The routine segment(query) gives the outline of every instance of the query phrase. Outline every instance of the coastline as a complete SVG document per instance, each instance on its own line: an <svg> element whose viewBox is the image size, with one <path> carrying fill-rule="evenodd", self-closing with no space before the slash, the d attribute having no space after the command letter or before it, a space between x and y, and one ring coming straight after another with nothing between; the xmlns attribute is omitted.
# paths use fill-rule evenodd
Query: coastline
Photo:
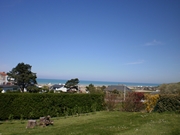
<svg viewBox="0 0 180 135"><path fill-rule="evenodd" d="M80 80L79 84L78 85L83 87L85 86L89 86L87 85L92 84L97 87L97 86L101 86L105 85L103 86L116 85L124 85L130 87L156 87L160 85L161 84L156 83L158 84L154 83L145 83L129 82L116 82L100 81L92 81ZM48 85L61 84L65 84L67 80L57 79L43 79L37 78L37 84L40 85Z"/></svg>
<svg viewBox="0 0 180 135"><path fill-rule="evenodd" d="M90 85L91 84L92 84L96 87L100 87L105 86L107 88L109 86L114 85L118 86L116 85L123 85L127 87L132 90L138 90L142 92L142 90L147 89L151 91L152 93L152 90L157 89L157 88L160 84L144 83L138 83L122 82L111 82L95 81L80 81L80 83L78 85L78 89L83 92L86 92L86 87ZM51 86L56 84L56 85L60 84L58 85L66 85L64 84L68 81L66 80L50 79L38 79L37 82L38 84L36 85L40 88L44 86L46 86L51 87ZM48 82L50 83L47 83Z"/></svg>
<svg viewBox="0 0 180 135"><path fill-rule="evenodd" d="M157 87L155 86L139 86L141 87L133 86L127 86L129 89L134 91L135 92L146 92L146 93L148 92L152 92L155 91L153 92L157 91ZM90 85L78 85L78 89L83 93L86 93L87 89L86 87ZM44 84L38 84L39 89L40 88L44 86L48 86L49 88L53 85L51 84L52 85ZM107 89L108 85L94 85L96 88L99 87L105 86Z"/></svg>

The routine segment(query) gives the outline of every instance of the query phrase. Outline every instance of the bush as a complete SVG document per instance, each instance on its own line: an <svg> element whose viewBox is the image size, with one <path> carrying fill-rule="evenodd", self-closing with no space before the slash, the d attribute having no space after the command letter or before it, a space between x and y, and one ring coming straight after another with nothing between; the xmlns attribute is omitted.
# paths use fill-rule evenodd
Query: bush
<svg viewBox="0 0 180 135"><path fill-rule="evenodd" d="M160 85L159 88L161 94L180 94L180 81L179 83L175 83L165 84Z"/></svg>
<svg viewBox="0 0 180 135"><path fill-rule="evenodd" d="M87 91L88 91L92 94L103 94L104 93L104 89L107 88L105 86L99 87L100 86L96 87L92 84L89 84L89 86L86 86Z"/></svg>
<svg viewBox="0 0 180 135"><path fill-rule="evenodd" d="M44 94L36 93L7 93L3 93L5 94L0 94L0 120L3 120L8 119L9 115L12 114L15 120L16 119L20 119L23 114L24 119L25 118L38 118L44 116L49 115L53 117L58 115L59 116L65 116L63 115L68 112L65 111L72 109L79 107L79 111L77 108L74 113L80 113L80 109L82 113L83 112L86 112L88 110L91 112L95 110L99 111L104 109L104 95L100 94L54 94L42 93ZM95 103L96 104L96 108L92 108L92 107Z"/></svg>
<svg viewBox="0 0 180 135"><path fill-rule="evenodd" d="M117 100L118 94L108 93L106 93L105 100L107 110L111 111L114 110L117 104Z"/></svg>
<svg viewBox="0 0 180 135"><path fill-rule="evenodd" d="M140 101L144 98L144 94L143 93L135 92L130 92L126 95L125 99L126 100L122 102L122 105L123 111L133 112L137 112L142 110L143 108L144 110L144 104Z"/></svg>
<svg viewBox="0 0 180 135"><path fill-rule="evenodd" d="M157 94L155 95L145 94L145 100L144 105L145 103L145 109L147 112L151 112L154 108L156 104L159 99L159 95Z"/></svg>
<svg viewBox="0 0 180 135"><path fill-rule="evenodd" d="M34 85L31 85L27 87L28 92L31 93L36 93L40 92L41 89Z"/></svg>
<svg viewBox="0 0 180 135"><path fill-rule="evenodd" d="M157 103L154 109L155 112L160 112L158 113L165 112L176 112L180 113L180 95L174 95L170 94L172 95L160 95L160 98Z"/></svg>

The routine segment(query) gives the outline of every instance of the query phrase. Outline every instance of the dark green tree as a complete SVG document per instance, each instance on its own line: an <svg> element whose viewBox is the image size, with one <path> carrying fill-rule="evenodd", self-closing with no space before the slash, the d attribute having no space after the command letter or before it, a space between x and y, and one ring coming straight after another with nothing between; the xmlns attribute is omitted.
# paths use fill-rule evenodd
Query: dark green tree
<svg viewBox="0 0 180 135"><path fill-rule="evenodd" d="M65 83L65 87L70 88L78 88L78 86L77 86L79 82L79 79L77 78L69 80Z"/></svg>
<svg viewBox="0 0 180 135"><path fill-rule="evenodd" d="M37 78L35 73L31 72L31 67L33 67L28 64L20 63L18 65L9 72L7 73L9 80L13 80L12 79L14 80L14 84L18 85L21 89L21 92L24 92L24 89L25 87L28 91L27 87L30 86L32 86L36 84L37 84L36 78Z"/></svg>
<svg viewBox="0 0 180 135"><path fill-rule="evenodd" d="M41 91L41 88L38 88L38 87L34 85L31 85L27 87L27 91L30 93L37 93Z"/></svg>

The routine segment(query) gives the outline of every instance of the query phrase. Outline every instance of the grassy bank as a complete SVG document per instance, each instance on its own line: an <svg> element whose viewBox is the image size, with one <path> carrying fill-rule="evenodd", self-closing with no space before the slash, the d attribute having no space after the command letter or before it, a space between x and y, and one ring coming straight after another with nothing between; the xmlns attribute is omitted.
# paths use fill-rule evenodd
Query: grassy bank
<svg viewBox="0 0 180 135"><path fill-rule="evenodd" d="M27 120L19 121L21 120L6 121L0 122L0 135L23 135L27 134L38 135L153 135L179 135L180 133L180 127L179 129L180 121L180 116L179 114L169 113L170 114L165 113L161 114L157 113L138 113L116 112L118 111L112 112L108 112L104 111L102 112L98 112L95 114L84 115L76 117L68 117L66 118L62 117L56 118L52 118L54 122L54 126L40 127L36 127L33 129L26 129Z"/></svg>

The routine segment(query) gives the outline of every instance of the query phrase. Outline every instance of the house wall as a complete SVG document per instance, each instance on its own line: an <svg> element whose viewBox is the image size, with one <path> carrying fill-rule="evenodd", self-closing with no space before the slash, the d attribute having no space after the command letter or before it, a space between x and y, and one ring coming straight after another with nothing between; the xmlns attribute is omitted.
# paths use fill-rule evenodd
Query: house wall
<svg viewBox="0 0 180 135"><path fill-rule="evenodd" d="M11 86L3 85L5 86L0 86L0 89L1 87L4 92L2 93L4 93L8 90L12 91L16 91L20 88L17 86Z"/></svg>
<svg viewBox="0 0 180 135"><path fill-rule="evenodd" d="M5 76L4 76L0 74L0 85L4 83L5 81Z"/></svg>
<svg viewBox="0 0 180 135"><path fill-rule="evenodd" d="M2 83L6 84L8 82L7 77L9 76L5 75L4 75L0 73L0 85L4 84Z"/></svg>
<svg viewBox="0 0 180 135"><path fill-rule="evenodd" d="M8 76L6 74L5 79L5 83L9 82L8 81Z"/></svg>

